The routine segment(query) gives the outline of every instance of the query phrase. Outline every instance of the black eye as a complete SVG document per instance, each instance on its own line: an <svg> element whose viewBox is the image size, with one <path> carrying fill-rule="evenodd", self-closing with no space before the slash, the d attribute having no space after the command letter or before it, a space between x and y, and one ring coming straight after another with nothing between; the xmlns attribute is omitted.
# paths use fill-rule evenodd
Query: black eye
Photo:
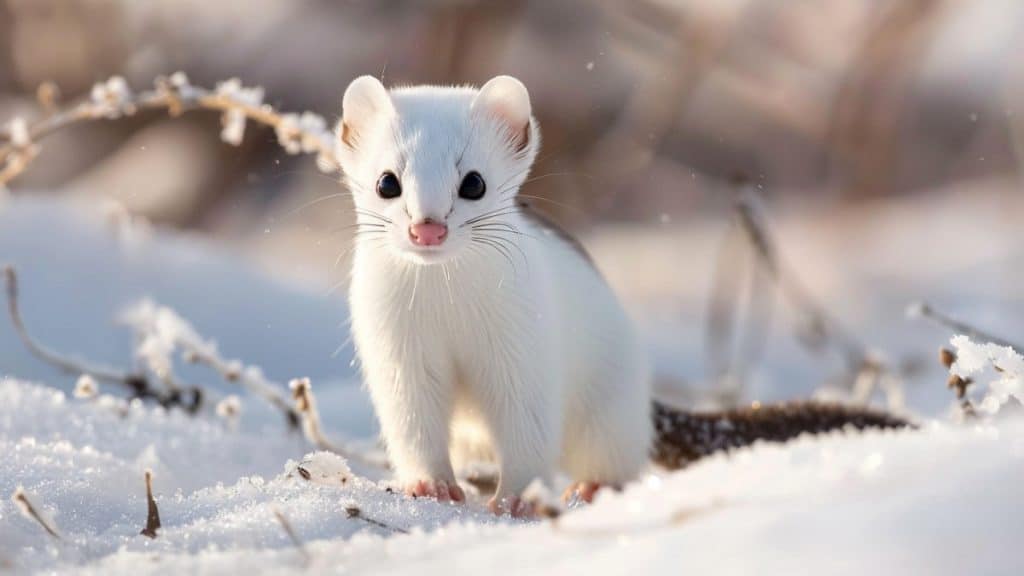
<svg viewBox="0 0 1024 576"><path fill-rule="evenodd" d="M393 173L389 171L382 174L377 183L377 192L380 197L386 199L391 199L399 197L402 191L400 182L397 176Z"/></svg>
<svg viewBox="0 0 1024 576"><path fill-rule="evenodd" d="M470 200L478 200L482 198L486 191L486 184L481 175L474 171L467 174L460 185L458 195L462 198Z"/></svg>

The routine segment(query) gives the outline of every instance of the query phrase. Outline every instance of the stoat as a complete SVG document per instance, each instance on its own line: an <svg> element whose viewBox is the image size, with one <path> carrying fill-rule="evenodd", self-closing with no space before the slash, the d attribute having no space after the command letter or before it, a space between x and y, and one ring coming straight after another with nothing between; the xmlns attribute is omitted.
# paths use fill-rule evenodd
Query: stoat
<svg viewBox="0 0 1024 576"><path fill-rule="evenodd" d="M574 480L585 498L599 485L619 486L638 476L652 458L674 467L686 463L688 431L699 431L703 418L653 404L649 363L635 331L615 295L578 245L516 199L540 147L540 133L525 85L510 76L495 77L480 88L419 86L387 90L377 79L366 75L353 81L344 93L342 118L337 129L339 160L355 204L357 227L350 291L353 339L397 479L411 495L459 501L465 497L455 478L453 462L481 456L495 460L500 478L490 509L519 515L528 511L519 496L531 481L562 470Z"/></svg>

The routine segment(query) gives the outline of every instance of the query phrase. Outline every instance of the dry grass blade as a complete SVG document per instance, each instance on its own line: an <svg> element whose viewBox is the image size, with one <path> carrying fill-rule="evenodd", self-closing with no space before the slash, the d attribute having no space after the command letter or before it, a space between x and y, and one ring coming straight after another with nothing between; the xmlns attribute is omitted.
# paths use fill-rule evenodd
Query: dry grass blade
<svg viewBox="0 0 1024 576"><path fill-rule="evenodd" d="M736 210L740 222L763 267L783 295L805 319L805 331L810 337L804 341L810 346L820 344L830 346L842 355L850 372L854 374L861 372L868 365L877 366L878 362L868 354L867 347L848 331L818 303L809 294L793 275L786 272L781 265L776 245L760 212L759 197L751 187L747 186L737 199Z"/></svg>
<svg viewBox="0 0 1024 576"><path fill-rule="evenodd" d="M977 328L969 323L962 321L942 312L925 302L919 302L911 305L908 310L908 316L913 317L923 317L958 334L966 335L973 340L993 343L1000 346L1009 347L1019 351L1024 351L1024 347L1008 340Z"/></svg>
<svg viewBox="0 0 1024 576"><path fill-rule="evenodd" d="M345 507L347 517L351 519L357 519L370 525L396 533L407 534L410 532L403 528L395 526L367 516L355 505Z"/></svg>
<svg viewBox="0 0 1024 576"><path fill-rule="evenodd" d="M296 411L301 421L303 433L308 441L320 449L335 453L349 460L357 461L370 466L378 467L385 463L374 461L354 450L350 450L330 440L322 430L320 418L315 395L313 393L310 378L300 378L291 380L288 387L291 389Z"/></svg>
<svg viewBox="0 0 1024 576"><path fill-rule="evenodd" d="M304 544L298 537L291 524L285 515L274 507L273 512L276 519L286 534L293 545L299 553L303 560L303 565L307 565L311 562L311 557Z"/></svg>
<svg viewBox="0 0 1024 576"><path fill-rule="evenodd" d="M152 484L153 472L147 468L144 475L145 481L147 504L147 518L145 528L139 533L152 539L157 538L157 531L161 526L158 507L153 495Z"/></svg>
<svg viewBox="0 0 1024 576"><path fill-rule="evenodd" d="M46 531L46 533L55 539L60 540L61 538L55 527L42 515L29 499L23 488L19 486L12 496L12 500L24 516L34 521Z"/></svg>

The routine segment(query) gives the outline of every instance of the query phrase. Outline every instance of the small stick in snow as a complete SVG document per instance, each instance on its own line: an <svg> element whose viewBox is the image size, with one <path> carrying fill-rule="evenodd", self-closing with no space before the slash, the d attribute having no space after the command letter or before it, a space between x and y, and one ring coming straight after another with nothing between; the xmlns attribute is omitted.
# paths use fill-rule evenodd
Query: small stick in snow
<svg viewBox="0 0 1024 576"><path fill-rule="evenodd" d="M310 442L321 449L337 453L341 453L322 432L315 396L313 394L310 378L299 378L291 380L289 384L295 404L295 408L300 417L304 433Z"/></svg>
<svg viewBox="0 0 1024 576"><path fill-rule="evenodd" d="M146 490L147 504L147 519L145 528L139 533L154 540L157 536L157 531L161 526L158 508L153 496L152 485L152 470L147 469L144 474Z"/></svg>
<svg viewBox="0 0 1024 576"><path fill-rule="evenodd" d="M311 558L303 543L298 537L291 524L281 511L273 507L273 512L278 522L292 543L299 553L303 560L303 565L309 565Z"/></svg>
<svg viewBox="0 0 1024 576"><path fill-rule="evenodd" d="M61 538L54 526L42 516L28 498L23 487L18 486L12 496L12 500L19 509L23 516L34 521L42 527L49 535L55 539L60 540Z"/></svg>
<svg viewBox="0 0 1024 576"><path fill-rule="evenodd" d="M918 302L910 305L907 310L907 315L912 318L919 317L928 319L941 326L949 329L958 334L965 334L973 340L990 342L1000 346L1009 347L1015 350L1024 350L1024 346L1015 343L977 328L972 325L937 310L927 302Z"/></svg>
<svg viewBox="0 0 1024 576"><path fill-rule="evenodd" d="M320 419L315 396L312 391L312 386L309 377L290 380L289 385L295 405L295 409L301 419L303 432L308 441L320 449L335 453L349 460L358 461L371 466L379 466L379 463L353 450L348 449L335 443L328 439L321 428Z"/></svg>
<svg viewBox="0 0 1024 576"><path fill-rule="evenodd" d="M345 508L347 517L351 519L357 519L376 527L397 533L408 534L408 530L384 522L364 515L360 508L351 504Z"/></svg>

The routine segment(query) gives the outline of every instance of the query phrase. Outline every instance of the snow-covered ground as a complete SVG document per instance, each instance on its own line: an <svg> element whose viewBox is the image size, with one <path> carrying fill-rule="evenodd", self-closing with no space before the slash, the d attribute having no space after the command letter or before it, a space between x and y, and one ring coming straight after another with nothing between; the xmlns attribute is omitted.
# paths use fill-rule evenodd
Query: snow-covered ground
<svg viewBox="0 0 1024 576"><path fill-rule="evenodd" d="M5 321L0 322L0 519L0 572L175 573L282 573L298 571L353 573L445 573L474 570L497 574L744 573L1020 574L1024 565L1015 547L1024 526L1024 422L1006 418L963 425L950 422L943 409L910 408L923 413L919 430L803 438L786 446L767 445L712 459L675 474L652 472L620 494L602 493L594 506L565 513L558 521L520 522L490 517L478 502L462 506L410 499L388 491L386 473L352 465L353 473L335 456L317 454L300 436L287 434L279 414L259 400L243 394L239 426L208 413L193 417L102 395L117 391L105 385L99 398L79 399L70 394L76 377L59 374L29 356ZM372 412L350 365L351 349L344 348L346 311L341 298L311 291L286 278L269 278L251 269L236 255L197 239L128 225L115 213L102 216L54 201L11 199L0 210L0 262L15 264L21 275L23 313L30 332L53 348L112 365L131 364L131 334L111 322L120 310L144 296L173 307L218 344L225 355L261 365L272 380L312 377L328 435L372 444L375 428ZM147 520L143 473L151 468L163 527L154 541L138 535ZM9 497L20 486L61 535L55 540L22 514ZM224 394L238 391L201 367L182 368L180 376ZM615 262L611 235L595 240L599 261ZM949 406L950 394L935 384L931 405ZM652 337L665 328L635 307ZM303 547L297 550L275 513L285 517ZM619 287L635 305L644 288ZM801 363L792 353L775 362ZM880 268L897 257L873 259Z"/></svg>

